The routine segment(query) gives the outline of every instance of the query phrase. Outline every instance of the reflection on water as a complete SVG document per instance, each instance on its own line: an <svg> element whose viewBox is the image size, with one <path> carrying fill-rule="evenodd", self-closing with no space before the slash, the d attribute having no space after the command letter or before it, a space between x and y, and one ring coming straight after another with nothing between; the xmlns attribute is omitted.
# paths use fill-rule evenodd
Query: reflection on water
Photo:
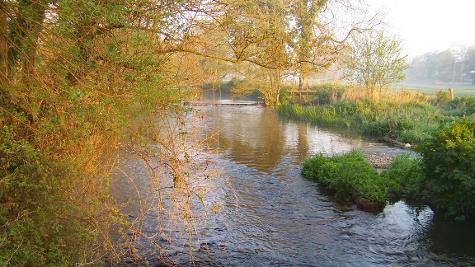
<svg viewBox="0 0 475 267"><path fill-rule="evenodd" d="M291 159L298 164L312 154L318 153L331 154L348 151L354 148L361 148L368 152L382 152L390 154L401 153L402 149L392 148L380 143L368 141L357 135L353 135L348 131L340 133L329 132L307 124L282 120L274 111L260 107L222 107L220 108L209 108L205 110L207 118L205 131L208 136L215 136L212 146L226 152L227 158L262 171L270 171L278 165L282 160Z"/></svg>
<svg viewBox="0 0 475 267"><path fill-rule="evenodd" d="M214 160L223 171L222 177L212 182L219 190L208 196L222 207L220 212L208 218L206 222L195 227L197 235L192 248L195 265L227 266L389 266L426 265L430 266L475 265L474 225L459 226L432 222L432 211L427 207L411 208L402 202L390 204L379 214L366 213L353 208L343 210L318 190L318 184L303 178L300 174L299 164L310 155L316 153L332 154L347 151L356 147L368 152L401 153L400 149L392 148L380 143L370 141L347 132L336 133L303 123L283 120L273 111L258 107L203 107L202 111L205 115L201 126L203 136L212 136L208 149L200 152L201 156ZM165 252L168 256L182 265L189 265L187 238L178 239L170 249ZM155 214L151 211L146 228L153 232ZM126 194L131 190L119 185L116 189L120 194ZM134 163L128 163L128 169L136 173L140 173ZM150 259L157 256L151 248L147 254Z"/></svg>

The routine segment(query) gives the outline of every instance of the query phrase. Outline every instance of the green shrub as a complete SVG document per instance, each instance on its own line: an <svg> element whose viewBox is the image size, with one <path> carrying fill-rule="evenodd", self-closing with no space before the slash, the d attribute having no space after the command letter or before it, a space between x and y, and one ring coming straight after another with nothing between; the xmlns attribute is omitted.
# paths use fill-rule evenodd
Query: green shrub
<svg viewBox="0 0 475 267"><path fill-rule="evenodd" d="M436 104L439 105L443 105L449 102L449 96L447 91L441 91L443 90L439 91L438 91L436 95Z"/></svg>
<svg viewBox="0 0 475 267"><path fill-rule="evenodd" d="M475 123L464 120L439 129L432 138L421 145L419 149L423 156L423 161L426 177L426 184L432 198L432 204L437 213L446 218L454 218L458 219L469 218L473 219L475 214Z"/></svg>
<svg viewBox="0 0 475 267"><path fill-rule="evenodd" d="M446 103L445 107L444 108L447 113L451 115L458 116L470 116L475 113L475 97L471 97L465 96L467 97L458 97L451 101Z"/></svg>
<svg viewBox="0 0 475 267"><path fill-rule="evenodd" d="M307 178L316 180L320 182L333 192L338 199L345 200L351 199L355 194L368 200L382 204L386 201L386 186L384 180L379 176L377 172L368 162L361 152L355 150L347 153L326 158L322 155L316 155L303 163L302 174Z"/></svg>
<svg viewBox="0 0 475 267"><path fill-rule="evenodd" d="M85 210L77 210L59 190L58 183L64 183L70 182L66 174L72 171L65 166L50 162L40 151L24 140L15 140L15 127L6 127L0 128L0 177L0 200L2 208L0 210L0 223L3 227L0 237L0 265L29 266L33 263L38 266L53 265L59 266L68 264L75 253L85 248L84 241L89 242L93 237L81 221L88 215ZM65 250L67 246L74 247L78 250Z"/></svg>
<svg viewBox="0 0 475 267"><path fill-rule="evenodd" d="M378 204L381 209L384 203L393 195L399 199L419 200L423 189L424 175L422 161L420 158L412 158L407 154L403 154L396 157L390 167L380 174L369 164L362 152L354 150L348 153L326 157L320 154L312 157L304 162L302 168L302 174L307 178L314 179L322 184L333 193L339 200L348 200L352 199L357 202L362 198Z"/></svg>
<svg viewBox="0 0 475 267"><path fill-rule="evenodd" d="M310 88L310 90L312 90L316 91L313 101L316 104L322 105L335 103L336 101L340 101L342 97L345 92L349 87L348 85L337 83L322 83L324 84L315 85Z"/></svg>
<svg viewBox="0 0 475 267"><path fill-rule="evenodd" d="M390 190L391 192L409 199L416 199L422 190L422 186L424 175L422 166L422 162L420 158L412 158L407 154L401 154L396 157L390 167L381 174L388 181L390 181Z"/></svg>

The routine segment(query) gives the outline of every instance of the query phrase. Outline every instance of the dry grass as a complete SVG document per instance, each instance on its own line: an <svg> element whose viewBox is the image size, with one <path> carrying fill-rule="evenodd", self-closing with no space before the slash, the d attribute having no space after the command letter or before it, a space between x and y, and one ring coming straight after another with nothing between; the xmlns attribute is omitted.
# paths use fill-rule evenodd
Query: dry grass
<svg viewBox="0 0 475 267"><path fill-rule="evenodd" d="M388 103L399 105L402 104L414 102L421 103L429 103L430 97L421 93L413 91L407 90L384 90L380 93L376 93L372 97L370 92L364 88L360 87L351 87L344 92L342 99L352 102L353 101L363 101L372 100L372 101Z"/></svg>

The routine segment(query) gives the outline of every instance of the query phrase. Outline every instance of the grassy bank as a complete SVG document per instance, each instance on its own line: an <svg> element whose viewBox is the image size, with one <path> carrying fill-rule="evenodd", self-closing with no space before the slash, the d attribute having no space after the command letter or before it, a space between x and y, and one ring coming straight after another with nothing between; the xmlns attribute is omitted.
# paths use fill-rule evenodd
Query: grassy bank
<svg viewBox="0 0 475 267"><path fill-rule="evenodd" d="M315 106L305 106L286 104L279 107L279 113L285 116L300 120L312 122L324 126L333 126L349 128L353 129L367 136L380 137L389 137L402 142L414 143L418 143L428 138L431 132L441 124L454 120L454 118L449 116L444 115L441 111L431 105L418 103L409 103L401 105L382 104L371 102L352 102L342 101L333 105Z"/></svg>
<svg viewBox="0 0 475 267"><path fill-rule="evenodd" d="M278 110L281 115L295 119L315 123L319 125L350 128L364 135L380 138L385 137L412 144L421 142L428 139L433 131L442 125L459 120L462 116L472 118L475 111L475 98L465 97L449 101L445 94L440 94L436 97L432 98L408 92L388 92L379 100L375 100L353 89L342 92L341 88L332 93L331 88L314 95L313 105L303 105L287 103L280 106Z"/></svg>

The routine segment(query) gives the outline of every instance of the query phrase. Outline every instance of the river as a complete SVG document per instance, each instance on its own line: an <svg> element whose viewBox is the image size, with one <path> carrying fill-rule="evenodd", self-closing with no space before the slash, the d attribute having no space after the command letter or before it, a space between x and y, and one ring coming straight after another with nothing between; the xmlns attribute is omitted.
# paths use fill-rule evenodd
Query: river
<svg viewBox="0 0 475 267"><path fill-rule="evenodd" d="M162 235L152 235L157 231L156 212L151 211L146 214L144 232L161 242L167 243L161 253L181 265L216 266L419 266L475 265L475 229L474 224L433 222L433 212L427 207L410 207L403 202L389 203L383 211L377 214L360 211L354 206L340 205L319 189L319 185L300 176L300 163L314 153L334 154L358 148L368 153L379 153L396 154L404 151L362 137L347 131L326 130L313 125L280 118L274 111L257 106L245 107L199 107L202 113L199 125L201 135L214 137L199 154L213 163L222 171L212 182L215 189L208 197L219 204L219 211L208 216L195 226L191 247L186 236L179 235L177 230L173 230L175 238L170 244ZM124 163L124 170L141 178L137 191L147 187L146 175L138 161L130 160ZM152 264L157 263L158 252L139 239L141 254ZM114 187L120 201L124 201L131 190L127 181L118 179ZM190 263L189 252L191 248L194 263Z"/></svg>

